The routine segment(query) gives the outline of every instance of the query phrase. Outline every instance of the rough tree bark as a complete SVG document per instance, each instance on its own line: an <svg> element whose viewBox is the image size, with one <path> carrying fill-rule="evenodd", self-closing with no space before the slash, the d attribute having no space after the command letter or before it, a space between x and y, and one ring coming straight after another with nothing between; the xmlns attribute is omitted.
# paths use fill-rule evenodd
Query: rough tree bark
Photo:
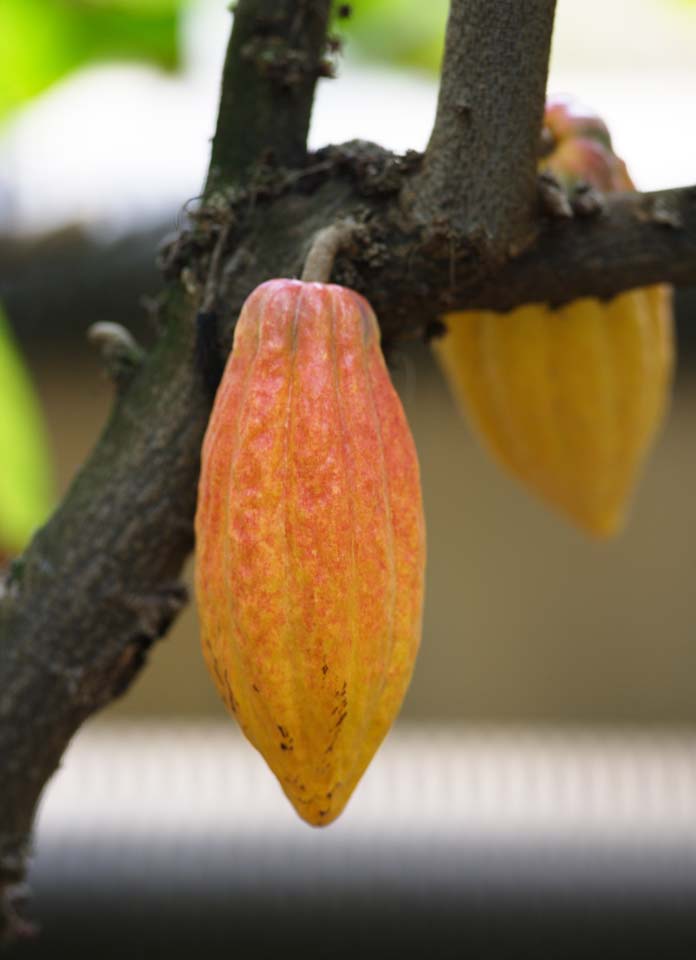
<svg viewBox="0 0 696 960"><path fill-rule="evenodd" d="M164 633L186 599L178 575L193 544L192 528L200 446L211 400L196 362L196 318L199 311L218 314L220 340L227 348L242 301L257 284L270 277L297 275L315 232L348 217L357 225L334 265L333 279L362 291L377 309L386 345L400 337L425 335L442 310L480 305L504 310L530 300L560 302L585 294L607 295L656 280L696 283L696 189L609 198L590 214L562 220L546 214L538 198L534 167L554 10L553 0L452 0L440 101L427 154L395 157L374 144L352 143L306 155L305 142L316 80L322 73L330 0L239 0L224 72L220 111L204 204L161 257L166 284L157 304L161 336L122 392L101 440L57 511L12 568L0 594L0 872L6 933L22 931L12 900L24 879L36 803L71 737L85 719L124 690L142 666L149 646Z"/></svg>
<svg viewBox="0 0 696 960"><path fill-rule="evenodd" d="M485 0L451 4L437 110L433 129L425 152L422 173L414 179L414 210L429 222L437 210L457 233L477 236L492 263L501 264L510 254L529 245L535 236L536 171L555 4L555 0L537 0L533 3L490 4Z"/></svg>

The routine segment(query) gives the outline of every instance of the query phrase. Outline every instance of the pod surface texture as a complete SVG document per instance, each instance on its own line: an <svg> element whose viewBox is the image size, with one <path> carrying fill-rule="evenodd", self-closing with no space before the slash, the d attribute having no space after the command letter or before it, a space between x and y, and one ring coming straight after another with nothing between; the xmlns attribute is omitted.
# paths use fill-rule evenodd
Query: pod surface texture
<svg viewBox="0 0 696 960"><path fill-rule="evenodd" d="M333 285L274 279L255 289L244 305L204 441L196 526L196 583L204 656L219 692L251 742L261 752L300 816L312 825L326 825L339 815L399 710L411 676L421 634L425 541L418 462L410 430L384 363L376 320L368 303L353 291Z"/></svg>

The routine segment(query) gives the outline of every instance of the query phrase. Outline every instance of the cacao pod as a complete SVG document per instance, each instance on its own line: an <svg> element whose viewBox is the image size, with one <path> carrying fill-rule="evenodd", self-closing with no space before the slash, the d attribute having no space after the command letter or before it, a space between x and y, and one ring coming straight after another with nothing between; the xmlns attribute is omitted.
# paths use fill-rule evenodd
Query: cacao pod
<svg viewBox="0 0 696 960"><path fill-rule="evenodd" d="M660 285L622 293L608 302L586 297L554 310L542 304L528 304L505 314L488 311L465 311L446 315L447 334L433 346L458 402L495 458L527 487L592 535L603 538L620 531L636 477L665 413L671 388L673 361L673 326L670 288ZM545 133L551 149L539 166L552 172L569 191L582 180L601 190L633 189L624 164L612 151L608 132L603 122L564 97L547 103Z"/></svg>
<svg viewBox="0 0 696 960"><path fill-rule="evenodd" d="M262 753L300 817L313 825L326 825L339 815L399 710L410 679L420 639L425 547L418 461L408 424L384 363L376 319L368 303L353 291L333 285L280 279L261 284L246 301L236 327L233 347L216 398L204 442L196 523L196 586L204 655L219 692L250 741Z"/></svg>

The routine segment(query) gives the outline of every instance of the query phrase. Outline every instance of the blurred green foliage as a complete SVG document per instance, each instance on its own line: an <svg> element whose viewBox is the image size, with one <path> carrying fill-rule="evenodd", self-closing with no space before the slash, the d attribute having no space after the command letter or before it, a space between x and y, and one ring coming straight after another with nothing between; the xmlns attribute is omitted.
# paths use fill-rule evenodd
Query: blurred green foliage
<svg viewBox="0 0 696 960"><path fill-rule="evenodd" d="M0 553L17 553L24 547L34 529L45 519L52 505L51 470L41 413L28 375L6 318L0 305Z"/></svg>
<svg viewBox="0 0 696 960"><path fill-rule="evenodd" d="M143 60L167 69L175 69L179 62L178 27L182 10L203 0L0 0L0 122L11 112L78 68L98 61L118 59ZM350 51L360 57L429 70L437 70L441 59L448 0L356 0L348 5L336 1L334 10L350 7L350 16L335 16L336 30L348 40ZM223 6L227 0L217 0Z"/></svg>
<svg viewBox="0 0 696 960"><path fill-rule="evenodd" d="M0 121L9 113L77 68L104 59L134 59L150 61L170 70L178 65L178 15L188 0L0 0Z"/></svg>
<svg viewBox="0 0 696 960"><path fill-rule="evenodd" d="M352 13L345 19L337 19L338 32L346 35L350 45L350 50L367 59L385 61L397 65L435 71L439 69L442 55L446 20L449 7L449 0L355 0L349 4Z"/></svg>

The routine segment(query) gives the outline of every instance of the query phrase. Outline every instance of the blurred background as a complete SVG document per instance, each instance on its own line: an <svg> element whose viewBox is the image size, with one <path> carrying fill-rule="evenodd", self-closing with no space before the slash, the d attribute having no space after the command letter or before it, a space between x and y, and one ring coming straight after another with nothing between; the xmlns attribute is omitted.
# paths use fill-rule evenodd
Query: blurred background
<svg viewBox="0 0 696 960"><path fill-rule="evenodd" d="M426 345L402 346L390 361L419 448L427 518L429 559L423 646L401 719L342 819L327 835L310 833L295 819L267 771L224 714L200 657L194 607L189 607L131 690L81 733L44 799L34 880L46 932L31 954L79 945L112 955L195 944L217 956L234 935L241 956L275 956L284 935L309 944L313 928L326 957L390 946L418 955L434 942L437 956L459 956L465 943L533 953L561 943L564 957L580 946L579 925L607 946L693 957L696 946L696 618L693 490L696 486L696 290L676 295L679 359L672 409L637 491L627 531L612 544L593 544L533 500L491 462L458 414ZM0 551L10 557L64 491L98 436L112 403L112 391L84 337L95 320L122 322L151 343L143 296L159 289L153 254L158 240L181 223L183 203L198 195L205 171L230 14L221 0L1 0L0 31ZM696 182L696 4L685 0L559 0L548 90L573 93L603 115L638 187L651 190ZM335 25L344 42L336 80L321 82L311 132L312 147L363 137L399 151L424 148L434 113L447 0L355 0L350 18Z"/></svg>

